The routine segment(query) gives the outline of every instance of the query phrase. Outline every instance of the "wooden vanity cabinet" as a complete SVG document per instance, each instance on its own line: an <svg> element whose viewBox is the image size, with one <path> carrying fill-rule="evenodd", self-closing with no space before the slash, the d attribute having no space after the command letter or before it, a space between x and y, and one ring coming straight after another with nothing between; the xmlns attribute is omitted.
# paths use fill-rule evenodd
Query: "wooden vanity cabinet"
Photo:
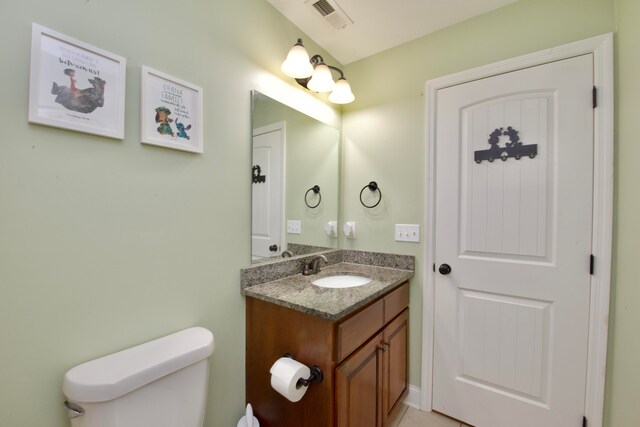
<svg viewBox="0 0 640 427"><path fill-rule="evenodd" d="M246 402L251 403L262 427L385 427L393 421L408 390L407 366L409 283L405 282L344 319L332 321L247 296L246 339ZM274 361L288 352L297 360L309 366L315 364L323 371L324 379L321 384L312 384L303 398L297 403L290 402L271 388L269 370Z"/></svg>

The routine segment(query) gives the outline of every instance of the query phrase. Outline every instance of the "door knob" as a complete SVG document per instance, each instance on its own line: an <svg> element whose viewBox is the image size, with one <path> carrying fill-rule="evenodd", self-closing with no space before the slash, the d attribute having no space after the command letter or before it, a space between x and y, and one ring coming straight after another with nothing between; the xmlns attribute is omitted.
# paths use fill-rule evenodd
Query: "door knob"
<svg viewBox="0 0 640 427"><path fill-rule="evenodd" d="M440 274L445 275L446 275L450 274L452 270L450 266L450 265L447 264L445 263L440 265L438 271L439 269Z"/></svg>
<svg viewBox="0 0 640 427"><path fill-rule="evenodd" d="M271 252L275 252L278 251L278 246L274 244L270 246L269 245L269 249Z"/></svg>

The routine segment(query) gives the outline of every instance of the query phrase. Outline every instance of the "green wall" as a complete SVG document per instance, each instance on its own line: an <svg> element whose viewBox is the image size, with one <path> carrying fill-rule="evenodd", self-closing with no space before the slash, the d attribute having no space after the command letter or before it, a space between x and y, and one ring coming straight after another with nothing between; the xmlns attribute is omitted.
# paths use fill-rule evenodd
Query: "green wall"
<svg viewBox="0 0 640 427"><path fill-rule="evenodd" d="M640 115L640 108L637 97L640 92L640 60L638 54L638 45L640 41L640 3L636 0L615 0L617 25L615 41L616 55L616 158L614 216L613 280L609 332L609 345L605 410L605 425L609 427L629 427L638 425L640 418L640 406L638 402L640 395L640 341L638 331L640 323L640 289L637 278L639 257L638 242L640 238L640 200L638 189L640 174L637 166L640 155L636 126Z"/></svg>
<svg viewBox="0 0 640 427"><path fill-rule="evenodd" d="M206 427L234 426L244 409L244 300L240 293L239 272L250 261L250 90L260 88L276 76L281 77L280 63L301 32L263 0L155 1L97 0L3 0L0 4L0 55L2 59L0 116L5 124L0 139L0 382L0 425L5 427L68 426L61 389L63 374L75 364L194 325L205 326L215 333L216 348L211 361L210 391ZM127 58L125 139L120 141L27 123L29 72L32 21ZM140 68L143 64L204 87L204 154L199 155L140 144L139 133ZM310 50L320 51L310 40L304 40Z"/></svg>

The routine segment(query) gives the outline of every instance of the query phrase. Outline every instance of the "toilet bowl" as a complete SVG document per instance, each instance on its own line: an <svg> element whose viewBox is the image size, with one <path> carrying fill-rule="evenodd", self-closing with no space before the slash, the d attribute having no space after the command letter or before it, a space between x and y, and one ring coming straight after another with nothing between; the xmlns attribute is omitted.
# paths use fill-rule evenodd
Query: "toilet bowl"
<svg viewBox="0 0 640 427"><path fill-rule="evenodd" d="M214 349L214 336L209 330L199 327L194 327L78 365L65 374L63 387L72 427L202 427L204 419L210 357Z"/></svg>

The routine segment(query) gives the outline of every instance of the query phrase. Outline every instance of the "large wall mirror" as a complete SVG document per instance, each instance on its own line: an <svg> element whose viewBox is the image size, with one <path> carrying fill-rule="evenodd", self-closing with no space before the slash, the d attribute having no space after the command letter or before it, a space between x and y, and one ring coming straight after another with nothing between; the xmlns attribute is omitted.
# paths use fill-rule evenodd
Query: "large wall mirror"
<svg viewBox="0 0 640 427"><path fill-rule="evenodd" d="M257 91L252 91L252 125L253 129L252 146L252 263L287 256L296 256L324 250L337 248L335 223L338 219L339 191L340 131L277 101Z"/></svg>

